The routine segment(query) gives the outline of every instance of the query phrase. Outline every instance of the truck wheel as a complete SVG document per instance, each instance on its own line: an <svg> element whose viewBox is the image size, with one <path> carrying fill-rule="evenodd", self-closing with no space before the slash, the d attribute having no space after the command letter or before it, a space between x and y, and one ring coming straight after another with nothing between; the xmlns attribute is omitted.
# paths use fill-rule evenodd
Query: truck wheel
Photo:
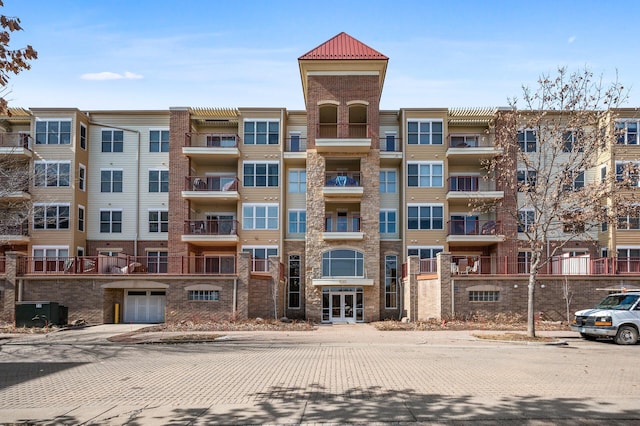
<svg viewBox="0 0 640 426"><path fill-rule="evenodd" d="M584 333L580 333L581 337L585 339L586 340L593 341L597 339L597 337L589 334Z"/></svg>
<svg viewBox="0 0 640 426"><path fill-rule="evenodd" d="M631 326L620 326L615 337L615 343L622 345L632 345L637 343L638 339L638 330Z"/></svg>

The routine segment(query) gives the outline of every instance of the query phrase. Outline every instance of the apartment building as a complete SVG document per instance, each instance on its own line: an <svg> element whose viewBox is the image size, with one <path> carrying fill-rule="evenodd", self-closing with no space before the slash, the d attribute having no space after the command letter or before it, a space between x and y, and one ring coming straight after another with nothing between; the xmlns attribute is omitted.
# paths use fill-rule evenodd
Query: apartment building
<svg viewBox="0 0 640 426"><path fill-rule="evenodd" d="M56 301L69 307L69 320L82 319L96 323L287 317L322 322L365 322L406 317L415 320L487 312L520 312L523 307L527 253L519 243L518 221L504 211L519 208L494 176L487 176L482 161L504 153L495 144L499 108L404 108L392 111L379 108L389 58L343 32L298 58L306 110L290 111L285 108L172 107L156 111L84 111L58 108L16 109L3 121L0 153L22 163L33 179L28 188L0 197L5 213L13 196L33 202L30 220L0 235L0 292L3 318L12 318L16 301ZM592 299L602 285L634 287L640 276L639 218L627 217L616 227L602 227L593 240L583 241L565 254L589 266L552 271L541 303L557 314L561 277L579 280L584 300ZM619 137L603 155L601 169L587 175L594 180L640 157L636 111L620 110ZM470 211L471 200L503 200L503 209L489 214ZM605 271L591 268L597 258L623 260ZM522 130L523 146L535 146L535 135Z"/></svg>

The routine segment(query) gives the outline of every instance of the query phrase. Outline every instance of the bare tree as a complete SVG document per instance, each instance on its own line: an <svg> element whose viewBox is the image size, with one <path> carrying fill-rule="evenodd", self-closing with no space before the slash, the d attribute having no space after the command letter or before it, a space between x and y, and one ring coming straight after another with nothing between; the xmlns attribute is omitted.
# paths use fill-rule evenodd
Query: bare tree
<svg viewBox="0 0 640 426"><path fill-rule="evenodd" d="M27 230L27 222L32 213L30 198L26 195L31 185L30 179L33 177L30 171L29 162L20 156L16 156L14 151L24 148L22 136L2 134L0 140L0 244L5 243L8 236L24 234ZM23 48L14 49L10 47L11 33L22 30L19 18L0 15L0 116L11 116L5 96L8 92L7 85L11 74L15 75L24 70L31 69L29 61L37 59L37 53L30 44ZM2 0L0 0L0 7L4 7Z"/></svg>
<svg viewBox="0 0 640 426"><path fill-rule="evenodd" d="M572 241L595 241L599 227L605 222L614 223L621 210L630 206L629 200L624 200L618 189L630 183L627 178L616 177L615 170L609 170L606 177L601 179L600 166L606 164L615 143L615 110L626 97L625 89L616 82L607 87L588 70L570 73L564 68L559 68L556 76L542 76L536 89L523 88L523 108L519 109L517 99L509 100L510 108L498 112L495 124L496 146L503 154L486 162L487 176L494 176L505 194L504 199L492 202L474 200L471 207L476 211L502 211L506 217L511 217L511 229L507 228L507 237L514 239L517 246L528 253L528 336L535 337L535 287L538 273Z"/></svg>

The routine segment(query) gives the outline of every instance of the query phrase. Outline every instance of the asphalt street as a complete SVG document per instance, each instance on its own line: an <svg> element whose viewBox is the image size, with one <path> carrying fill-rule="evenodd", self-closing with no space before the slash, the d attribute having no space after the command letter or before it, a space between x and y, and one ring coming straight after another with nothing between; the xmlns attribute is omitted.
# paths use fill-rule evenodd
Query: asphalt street
<svg viewBox="0 0 640 426"><path fill-rule="evenodd" d="M478 339L474 334L493 334L488 331L381 332L366 324L322 326L311 332L231 332L211 343L161 344L111 343L106 337L135 330L133 325L111 325L0 340L0 424L163 425L256 424L571 424L640 424L640 370L637 366L640 346L619 346L605 341L589 342L570 332L542 332L560 339L560 344L527 344ZM146 341L156 341L167 334L145 335Z"/></svg>

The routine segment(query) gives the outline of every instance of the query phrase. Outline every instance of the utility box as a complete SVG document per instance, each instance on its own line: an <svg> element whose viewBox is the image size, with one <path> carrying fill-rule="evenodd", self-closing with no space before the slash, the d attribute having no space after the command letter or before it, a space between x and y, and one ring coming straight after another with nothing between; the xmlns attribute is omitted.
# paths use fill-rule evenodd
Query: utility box
<svg viewBox="0 0 640 426"><path fill-rule="evenodd" d="M43 301L39 302L16 302L15 315L16 323L16 327L44 327L50 325L66 325L68 317L68 308L56 302Z"/></svg>

